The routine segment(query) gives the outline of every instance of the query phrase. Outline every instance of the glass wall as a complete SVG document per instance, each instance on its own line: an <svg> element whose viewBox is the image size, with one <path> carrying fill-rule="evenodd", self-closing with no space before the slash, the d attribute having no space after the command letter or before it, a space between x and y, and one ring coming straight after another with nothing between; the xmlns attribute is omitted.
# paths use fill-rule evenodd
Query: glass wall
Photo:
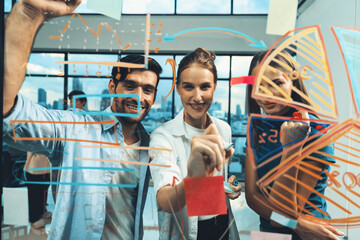
<svg viewBox="0 0 360 240"><path fill-rule="evenodd" d="M86 61L96 61L117 62L118 58L126 55L108 54L96 54L90 53L86 54L72 53L55 53L35 52L31 54L27 68L27 77L20 91L24 95L34 101L50 109L62 109L66 108L67 96L73 90L81 90L87 94L103 94L108 93L108 83L110 78L112 67L108 66L89 64L72 64L66 65L57 63L67 59L70 61L80 61L86 59ZM214 96L212 105L208 111L211 115L227 122L231 125L233 140L236 151L229 169L231 174L234 174L241 179L245 178L243 172L245 164L245 142L247 118L246 97L246 85L240 85L230 86L230 81L231 77L248 76L248 70L251 58L250 56L243 56L218 54L215 61L218 73L218 81ZM144 127L150 132L163 123L172 119L181 111L182 107L180 97L176 91L171 91L173 80L173 74L171 65L166 63L167 59L174 59L178 65L185 53L183 54L166 54L150 55L150 57L158 61L163 68L163 72L160 77L156 99L154 104L151 110L143 122ZM85 110L90 111L102 111L111 104L111 99L99 97L88 98Z"/></svg>

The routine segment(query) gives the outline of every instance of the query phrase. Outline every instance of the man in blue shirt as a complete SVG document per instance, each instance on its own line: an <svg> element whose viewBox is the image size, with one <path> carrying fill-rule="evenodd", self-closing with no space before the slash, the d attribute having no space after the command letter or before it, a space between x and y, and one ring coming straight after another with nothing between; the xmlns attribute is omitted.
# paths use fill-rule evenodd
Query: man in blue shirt
<svg viewBox="0 0 360 240"><path fill-rule="evenodd" d="M18 93L26 74L26 65L37 30L47 18L70 14L80 4L80 0L61 1L35 0L24 0L17 2L6 21L5 34L5 58L3 124L3 139L8 145L27 151L41 153L47 157L53 166L61 166L61 174L57 196L57 202L54 210L49 239L143 239L142 217L150 176L148 166L149 159L146 148L140 148L148 146L149 136L141 122L148 113L156 97L156 90L162 69L155 60L149 59L148 68L114 67L108 86L110 94L137 94L140 101L138 110L138 100L134 97L114 97L112 105L103 112L93 115L80 112L49 110L31 101ZM129 55L120 61L140 65L144 63L144 56ZM133 117L114 116L117 113L131 113ZM120 160L127 160L126 164Z"/></svg>
<svg viewBox="0 0 360 240"><path fill-rule="evenodd" d="M80 95L84 95L86 94L82 91L78 90L73 90L68 94L69 100L70 109L71 108L73 108L73 96ZM87 100L87 98L85 97L83 98L77 98L75 102L75 107L79 109L84 110Z"/></svg>

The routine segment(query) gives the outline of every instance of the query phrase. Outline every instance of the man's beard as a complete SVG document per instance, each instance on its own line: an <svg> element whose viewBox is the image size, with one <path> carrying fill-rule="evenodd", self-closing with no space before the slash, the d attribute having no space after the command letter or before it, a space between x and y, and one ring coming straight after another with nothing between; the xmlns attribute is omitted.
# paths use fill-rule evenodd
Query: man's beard
<svg viewBox="0 0 360 240"><path fill-rule="evenodd" d="M140 105L140 116L136 117L128 117L120 116L116 117L123 123L128 124L139 124L147 115L150 110L150 107L148 103L145 103L145 106L143 114L142 111L141 113L142 109ZM120 107L116 107L119 105L115 104L117 114L118 113L128 113L126 112L125 112L126 104L130 102L126 100L128 99L119 100L119 99L117 100L121 102L121 103ZM132 103L137 105L137 101L133 101ZM116 103L116 100L115 101Z"/></svg>

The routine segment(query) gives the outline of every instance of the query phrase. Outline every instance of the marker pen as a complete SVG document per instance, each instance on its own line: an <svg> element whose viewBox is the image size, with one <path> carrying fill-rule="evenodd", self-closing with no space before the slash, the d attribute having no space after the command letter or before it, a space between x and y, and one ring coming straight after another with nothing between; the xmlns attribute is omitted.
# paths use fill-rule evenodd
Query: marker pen
<svg viewBox="0 0 360 240"><path fill-rule="evenodd" d="M224 148L227 153L230 149L230 148L234 146L234 143L226 143L225 141L224 146Z"/></svg>

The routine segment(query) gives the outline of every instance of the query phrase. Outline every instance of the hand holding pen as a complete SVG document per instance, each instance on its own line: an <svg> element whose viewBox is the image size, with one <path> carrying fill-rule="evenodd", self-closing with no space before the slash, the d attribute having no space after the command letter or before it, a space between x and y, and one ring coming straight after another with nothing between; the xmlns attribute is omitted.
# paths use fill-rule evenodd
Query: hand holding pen
<svg viewBox="0 0 360 240"><path fill-rule="evenodd" d="M224 182L224 187L226 195L231 199L235 199L239 197L241 193L242 185L236 180L236 176L234 175L233 175L228 179L229 180Z"/></svg>
<svg viewBox="0 0 360 240"><path fill-rule="evenodd" d="M202 135L194 136L191 142L191 151L188 163L188 177L196 177L211 176L217 171L222 171L222 167L226 162L234 153L234 148L228 144L224 144L224 142L214 124L210 124L209 126Z"/></svg>

